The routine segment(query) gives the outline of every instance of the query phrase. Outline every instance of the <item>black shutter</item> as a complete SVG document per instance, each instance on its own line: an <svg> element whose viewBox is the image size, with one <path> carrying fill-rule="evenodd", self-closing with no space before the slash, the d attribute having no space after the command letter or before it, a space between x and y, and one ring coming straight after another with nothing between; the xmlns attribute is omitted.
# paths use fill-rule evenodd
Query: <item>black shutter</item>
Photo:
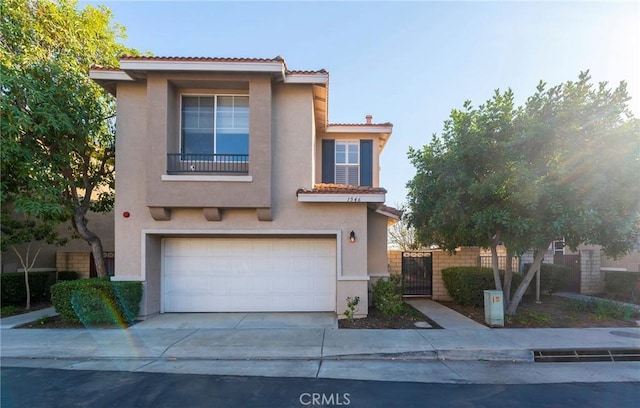
<svg viewBox="0 0 640 408"><path fill-rule="evenodd" d="M323 139L322 142L322 183L329 183L331 184L335 182L335 140L329 139Z"/></svg>
<svg viewBox="0 0 640 408"><path fill-rule="evenodd" d="M373 181L373 140L360 140L360 185L372 187Z"/></svg>

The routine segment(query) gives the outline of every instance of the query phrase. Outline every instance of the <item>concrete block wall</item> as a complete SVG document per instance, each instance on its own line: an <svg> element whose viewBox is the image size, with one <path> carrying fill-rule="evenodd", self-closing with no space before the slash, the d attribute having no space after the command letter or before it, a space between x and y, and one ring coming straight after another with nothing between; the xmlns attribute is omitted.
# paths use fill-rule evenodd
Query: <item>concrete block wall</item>
<svg viewBox="0 0 640 408"><path fill-rule="evenodd" d="M400 275L402 272L402 251L396 250L388 251L388 272L392 275Z"/></svg>
<svg viewBox="0 0 640 408"><path fill-rule="evenodd" d="M436 300L451 301L452 299L446 289L442 280L441 270L451 267L472 266L477 266L480 254L480 247L464 247L458 249L455 254L451 255L443 251L439 251L433 252L433 277L432 281L433 289L433 294L432 299Z"/></svg>
<svg viewBox="0 0 640 408"><path fill-rule="evenodd" d="M58 251L56 254L56 271L74 271L78 273L81 278L89 278L90 274L90 252L66 252Z"/></svg>
<svg viewBox="0 0 640 408"><path fill-rule="evenodd" d="M602 273L600 269L601 265L601 253L600 249L580 249L581 277L580 294L595 294L604 292L604 273Z"/></svg>
<svg viewBox="0 0 640 408"><path fill-rule="evenodd" d="M444 285L442 278L441 271L446 268L460 266L477 266L480 254L480 247L464 247L458 249L455 254L451 255L444 251L438 250L431 250L432 256L433 275L432 278L432 299L437 300L449 301L452 300ZM390 274L401 274L402 268L402 251L389 251L388 254L389 263L388 268Z"/></svg>

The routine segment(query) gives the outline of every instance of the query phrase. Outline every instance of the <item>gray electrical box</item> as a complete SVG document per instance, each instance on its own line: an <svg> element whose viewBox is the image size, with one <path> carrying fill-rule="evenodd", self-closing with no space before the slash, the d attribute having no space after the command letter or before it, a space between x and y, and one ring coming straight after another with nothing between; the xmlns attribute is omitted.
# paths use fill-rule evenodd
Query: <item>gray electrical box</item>
<svg viewBox="0 0 640 408"><path fill-rule="evenodd" d="M495 290L485 290L484 293L485 322L489 325L493 327L504 327L504 319L503 296L503 292Z"/></svg>

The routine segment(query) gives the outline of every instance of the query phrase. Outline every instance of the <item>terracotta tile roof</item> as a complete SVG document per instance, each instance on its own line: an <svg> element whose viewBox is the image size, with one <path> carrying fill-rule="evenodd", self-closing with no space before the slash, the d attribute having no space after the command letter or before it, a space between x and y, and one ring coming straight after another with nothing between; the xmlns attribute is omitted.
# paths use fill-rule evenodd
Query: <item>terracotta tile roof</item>
<svg viewBox="0 0 640 408"><path fill-rule="evenodd" d="M287 70L287 73L290 74L304 75L305 74L311 75L320 74L328 74L328 71L324 69L320 69L318 70Z"/></svg>
<svg viewBox="0 0 640 408"><path fill-rule="evenodd" d="M377 208L377 210L386 212L397 216L400 218L402 217L403 213L404 212L393 207L387 206L383 204Z"/></svg>
<svg viewBox="0 0 640 408"><path fill-rule="evenodd" d="M244 63L249 62L262 63L285 62L284 58L277 56L273 58L246 58L224 57L188 57L166 56L135 56L125 55L120 57L121 60L162 61L181 61L216 62L239 62Z"/></svg>
<svg viewBox="0 0 640 408"><path fill-rule="evenodd" d="M378 194L388 192L383 188L378 188L363 186L357 186L334 184L316 184L313 189L297 189L296 196L300 194Z"/></svg>
<svg viewBox="0 0 640 408"><path fill-rule="evenodd" d="M386 122L382 123L373 123L369 124L365 123L329 123L328 126L347 126L360 127L373 126L377 126L384 127L393 126L393 124L389 122Z"/></svg>
<svg viewBox="0 0 640 408"><path fill-rule="evenodd" d="M98 65L94 65L90 67L90 70L107 71L111 71L116 72L121 70L118 68L109 67L105 67Z"/></svg>
<svg viewBox="0 0 640 408"><path fill-rule="evenodd" d="M283 57L279 56L272 58L254 58L232 57L201 57L155 56L146 56L124 55L119 59L129 61L171 61L182 62L186 61L191 62L202 62L245 63L283 63L287 74L305 75L328 74L328 71L324 69L314 70L289 70ZM90 69L99 70L119 70L116 68L110 68L98 66L95 66Z"/></svg>

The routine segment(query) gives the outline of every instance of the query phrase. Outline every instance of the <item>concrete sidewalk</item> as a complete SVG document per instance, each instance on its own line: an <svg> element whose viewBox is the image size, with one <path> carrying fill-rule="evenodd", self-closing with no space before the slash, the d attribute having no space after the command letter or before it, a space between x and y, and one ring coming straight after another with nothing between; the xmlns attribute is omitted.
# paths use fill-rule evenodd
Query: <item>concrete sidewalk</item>
<svg viewBox="0 0 640 408"><path fill-rule="evenodd" d="M385 330L353 330L314 326L314 320L302 318L300 327L269 323L266 315L240 317L233 313L227 321L220 316L206 320L204 326L192 315L186 319L192 327L183 326L185 320L175 319L172 326L170 316L164 315L126 329L1 329L1 345L2 365L58 368L222 374L341 378L419 381L489 381L522 383L524 373L530 382L558 378L547 372L554 363L533 363L533 350L558 349L640 349L640 328L534 329L489 329L429 300L411 301L445 329ZM589 379L602 379L606 372L610 381L640 381L640 362L618 363L558 363L578 378L584 377L586 366L595 367ZM521 377L506 378L505 368ZM472 371L464 374L454 368L463 366ZM500 374L488 375L492 368L500 367ZM251 328L250 321L258 322Z"/></svg>

